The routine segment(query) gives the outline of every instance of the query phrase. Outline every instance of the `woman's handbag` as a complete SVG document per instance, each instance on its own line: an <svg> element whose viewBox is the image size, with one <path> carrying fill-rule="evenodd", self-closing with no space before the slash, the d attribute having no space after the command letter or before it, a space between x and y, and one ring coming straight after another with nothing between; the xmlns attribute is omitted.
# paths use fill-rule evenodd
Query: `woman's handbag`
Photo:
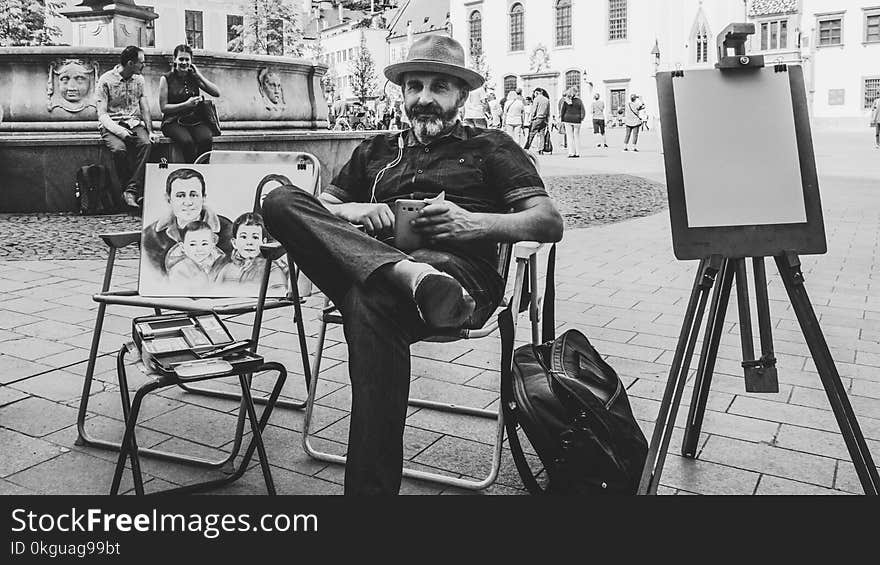
<svg viewBox="0 0 880 565"><path fill-rule="evenodd" d="M191 112L178 116L178 123L183 126L188 127L192 127L204 123L211 131L213 136L221 136L221 131L220 124L216 108L211 100L201 100Z"/></svg>
<svg viewBox="0 0 880 565"><path fill-rule="evenodd" d="M215 105L212 100L202 100L196 110L200 115L203 121L209 128L214 136L220 136L222 132L218 115Z"/></svg>

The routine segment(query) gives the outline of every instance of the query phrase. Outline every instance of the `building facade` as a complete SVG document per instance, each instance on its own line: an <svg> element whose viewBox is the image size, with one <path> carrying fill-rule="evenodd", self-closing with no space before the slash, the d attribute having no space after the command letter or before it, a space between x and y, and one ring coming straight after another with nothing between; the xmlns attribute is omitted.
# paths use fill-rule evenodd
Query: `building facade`
<svg viewBox="0 0 880 565"><path fill-rule="evenodd" d="M243 24L243 14L249 0L135 0L139 6L152 10L158 16L152 23L153 44L148 46L164 50L169 50L182 43L187 43L195 49L224 52L228 50L228 42L233 38L235 33L233 26ZM95 30L91 29L87 26L74 28L66 18L62 17L56 22L63 33L58 42L63 44L108 47L113 45L96 44L93 40ZM299 7L300 13L305 14L312 0L293 0ZM65 9L76 7L81 0L64 0Z"/></svg>
<svg viewBox="0 0 880 565"><path fill-rule="evenodd" d="M694 68L711 68L717 60L716 36L731 22L749 21L757 25L748 50L764 54L768 62L783 61L804 66L812 114L817 121L850 126L864 121L873 98L880 94L880 5L867 4L865 0L451 0L450 13L452 35L466 46L475 67L477 55L481 53L490 76L489 84L502 95L517 86L529 91L537 87L545 88L556 101L568 86L577 86L585 99L599 92L612 119L630 94L638 94L646 103L650 117L657 117L657 101L654 77L657 71Z"/></svg>

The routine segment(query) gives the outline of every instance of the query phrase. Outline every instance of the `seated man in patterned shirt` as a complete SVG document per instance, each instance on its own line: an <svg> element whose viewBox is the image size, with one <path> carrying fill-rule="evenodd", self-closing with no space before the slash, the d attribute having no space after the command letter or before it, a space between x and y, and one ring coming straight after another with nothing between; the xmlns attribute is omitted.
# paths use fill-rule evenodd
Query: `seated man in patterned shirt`
<svg viewBox="0 0 880 565"><path fill-rule="evenodd" d="M152 138L152 125L148 99L145 93L145 82L142 72L145 64L144 51L137 46L128 46L120 54L120 63L100 77L96 86L97 98L96 102L100 133L112 155L115 169L126 205L133 209L139 209L143 196L145 177L145 167L149 154Z"/></svg>
<svg viewBox="0 0 880 565"><path fill-rule="evenodd" d="M361 143L318 200L301 190L274 190L263 205L267 229L283 245L300 268L336 305L342 314L349 355L352 407L345 482L345 494L397 494L401 483L403 450L402 446L410 379L410 345L442 328L480 327L500 303L504 289L497 271L497 242L522 240L557 241L562 237L562 220L529 157L509 136L498 130L463 126L458 115L471 90L484 84L483 76L465 67L462 45L448 37L430 36L414 41L406 61L388 66L384 76L402 88L405 110L413 127L409 130L378 135ZM406 254L381 240L394 229L395 216L390 206L396 199L421 199L435 196L445 190L446 200L425 206L411 225L428 242L424 247ZM353 224L360 224L367 233L358 230Z"/></svg>

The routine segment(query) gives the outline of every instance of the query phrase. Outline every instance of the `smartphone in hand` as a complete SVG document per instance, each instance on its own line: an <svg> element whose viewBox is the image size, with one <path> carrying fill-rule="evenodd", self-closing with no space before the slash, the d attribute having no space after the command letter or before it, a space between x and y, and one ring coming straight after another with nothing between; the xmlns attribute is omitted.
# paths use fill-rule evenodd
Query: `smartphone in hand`
<svg viewBox="0 0 880 565"><path fill-rule="evenodd" d="M418 217L422 209L427 205L445 201L445 190L436 197L422 200L402 199L396 200L394 209L395 217L395 238L394 243L395 247L402 251L406 252L425 247L425 243L423 235L414 230L411 221Z"/></svg>

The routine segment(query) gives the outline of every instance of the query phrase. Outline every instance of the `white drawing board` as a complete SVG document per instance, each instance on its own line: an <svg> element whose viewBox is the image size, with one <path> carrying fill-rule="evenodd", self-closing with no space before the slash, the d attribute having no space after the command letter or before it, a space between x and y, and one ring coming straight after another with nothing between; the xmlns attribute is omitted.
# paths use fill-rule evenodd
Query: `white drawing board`
<svg viewBox="0 0 880 565"><path fill-rule="evenodd" d="M788 252L803 254L825 253L826 249L824 229L802 68L796 65L723 70L705 69L658 73L657 80L674 254L680 259L700 259L715 255L731 257L762 257Z"/></svg>
<svg viewBox="0 0 880 565"><path fill-rule="evenodd" d="M787 73L765 72L722 72L712 69L687 71L685 78L673 81L678 121L678 129L688 222L689 227L756 225L806 222L806 217L790 85Z"/></svg>
<svg viewBox="0 0 880 565"><path fill-rule="evenodd" d="M296 184L303 173L292 163L280 165L254 164L172 165L162 168L155 164L147 166L146 175L139 280L139 291L142 296L165 297L257 297L265 259L259 255L259 246L270 238L260 220L260 196L284 184ZM268 297L284 297L289 290L290 278L287 257L283 256L271 265ZM311 284L301 275L297 285L302 296L309 293ZM313 183L299 182L304 186L312 187Z"/></svg>

